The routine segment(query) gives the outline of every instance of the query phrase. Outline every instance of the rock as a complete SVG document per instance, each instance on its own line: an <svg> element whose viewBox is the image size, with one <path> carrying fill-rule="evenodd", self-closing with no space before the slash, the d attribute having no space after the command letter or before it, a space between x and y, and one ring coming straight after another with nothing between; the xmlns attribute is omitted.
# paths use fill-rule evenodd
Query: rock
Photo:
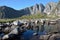
<svg viewBox="0 0 60 40"><path fill-rule="evenodd" d="M7 34L11 31L11 28L10 27L6 27L4 30L4 33Z"/></svg>
<svg viewBox="0 0 60 40"><path fill-rule="evenodd" d="M59 34L54 34L48 39L50 40L54 40L59 39L60 40L60 34L58 33Z"/></svg>
<svg viewBox="0 0 60 40"><path fill-rule="evenodd" d="M31 13L31 14L42 13L43 12L45 7L44 6L43 4L37 4L29 8Z"/></svg>
<svg viewBox="0 0 60 40"><path fill-rule="evenodd" d="M18 34L18 29L17 28L19 27L17 27L8 34Z"/></svg>
<svg viewBox="0 0 60 40"><path fill-rule="evenodd" d="M52 12L52 11L56 6L57 3L53 2L48 3L45 7L44 12L48 14L49 16L50 12Z"/></svg>
<svg viewBox="0 0 60 40"><path fill-rule="evenodd" d="M22 26L24 22L19 20L15 21L11 24L15 25Z"/></svg>
<svg viewBox="0 0 60 40"><path fill-rule="evenodd" d="M37 34L37 33L33 33L34 36L39 34Z"/></svg>
<svg viewBox="0 0 60 40"><path fill-rule="evenodd" d="M50 35L41 35L39 39L42 40L47 40L49 36Z"/></svg>
<svg viewBox="0 0 60 40"><path fill-rule="evenodd" d="M9 36L8 35L4 35L2 39L4 40L9 38Z"/></svg>

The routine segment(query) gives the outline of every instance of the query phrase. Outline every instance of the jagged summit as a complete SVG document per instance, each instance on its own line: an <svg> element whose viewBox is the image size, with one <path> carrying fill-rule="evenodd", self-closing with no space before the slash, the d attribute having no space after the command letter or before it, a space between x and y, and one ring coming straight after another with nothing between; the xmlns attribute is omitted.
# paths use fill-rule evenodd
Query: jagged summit
<svg viewBox="0 0 60 40"><path fill-rule="evenodd" d="M60 15L60 0L58 3L52 2L47 3L45 6L42 4L37 4L33 6L24 8L25 9L17 10L16 10L10 7L6 6L0 6L0 18L15 18L20 17L24 15L26 15L37 14L38 12L42 13L46 13L47 15L52 14Z"/></svg>

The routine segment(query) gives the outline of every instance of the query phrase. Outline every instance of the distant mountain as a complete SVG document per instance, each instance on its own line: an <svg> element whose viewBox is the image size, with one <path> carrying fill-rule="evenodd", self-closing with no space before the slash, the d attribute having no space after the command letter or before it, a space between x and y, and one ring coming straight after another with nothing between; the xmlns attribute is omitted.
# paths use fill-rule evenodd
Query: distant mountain
<svg viewBox="0 0 60 40"><path fill-rule="evenodd" d="M51 14L60 16L60 1L57 3L51 2L47 4L44 10L45 13L49 15Z"/></svg>
<svg viewBox="0 0 60 40"><path fill-rule="evenodd" d="M0 18L16 18L22 16L22 14L20 13L18 13L20 12L12 8L5 6L1 6L0 9Z"/></svg>
<svg viewBox="0 0 60 40"><path fill-rule="evenodd" d="M59 16L60 16L60 0L56 5L54 9L53 9L51 13L53 13Z"/></svg>
<svg viewBox="0 0 60 40"><path fill-rule="evenodd" d="M51 2L49 2L45 7L44 12L48 14L49 15L56 6L57 3Z"/></svg>
<svg viewBox="0 0 60 40"><path fill-rule="evenodd" d="M3 18L15 18L20 17L24 15L36 14L38 11L43 12L44 8L43 4L38 5L38 4L35 5L30 7L24 8L26 9L16 10L15 9L5 6L0 6L0 16L1 20Z"/></svg>
<svg viewBox="0 0 60 40"><path fill-rule="evenodd" d="M44 6L43 4L36 4L36 5L29 7L28 7L24 9L20 10L20 13L22 13L26 15L27 14L35 14L39 12L42 13L43 12L45 7Z"/></svg>
<svg viewBox="0 0 60 40"><path fill-rule="evenodd" d="M5 18L16 18L20 17L24 15L28 15L40 13L46 13L48 15L53 14L60 15L60 0L58 3L52 2L47 3L47 5L45 6L42 4L37 4L33 6L25 8L20 10L16 10L12 8L5 6L0 6L0 19Z"/></svg>

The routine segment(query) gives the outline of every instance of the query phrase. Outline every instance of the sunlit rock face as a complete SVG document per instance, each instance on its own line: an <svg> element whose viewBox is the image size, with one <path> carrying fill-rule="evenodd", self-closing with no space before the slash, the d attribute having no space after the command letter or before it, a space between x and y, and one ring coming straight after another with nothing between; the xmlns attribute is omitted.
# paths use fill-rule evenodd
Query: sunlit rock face
<svg viewBox="0 0 60 40"><path fill-rule="evenodd" d="M39 12L40 12L40 13L44 11L44 7L45 8L43 4L37 4L29 8L31 13L31 14L35 14Z"/></svg>
<svg viewBox="0 0 60 40"><path fill-rule="evenodd" d="M46 13L48 15L52 14L56 14L56 15L60 16L60 0L59 2L55 3L57 2L51 2L47 3L44 7L44 5L40 3L41 4L36 4L32 6L28 7L25 8L20 10L16 10L10 7L4 6L0 6L0 19L5 18L16 18L26 15L28 15L40 13Z"/></svg>
<svg viewBox="0 0 60 40"><path fill-rule="evenodd" d="M60 17L60 0L57 4L56 9L55 7L55 11L56 15L59 15Z"/></svg>
<svg viewBox="0 0 60 40"><path fill-rule="evenodd" d="M33 6L25 8L25 9L20 10L20 14L21 13L25 15L30 14L28 15L33 14L42 13L46 13L47 15L54 14L59 15L60 17L59 13L60 15L60 1L58 2L50 2L45 5L45 6L42 4L37 4Z"/></svg>
<svg viewBox="0 0 60 40"><path fill-rule="evenodd" d="M50 14L55 14L59 16L60 16L60 1L56 3L55 2L51 2L46 5L44 11L46 13L49 15Z"/></svg>
<svg viewBox="0 0 60 40"><path fill-rule="evenodd" d="M48 3L45 7L44 12L48 14L50 14L51 11L52 13L52 10L56 7L56 3L52 2Z"/></svg>
<svg viewBox="0 0 60 40"><path fill-rule="evenodd" d="M20 10L16 10L12 8L5 6L0 6L0 18L15 18L20 17L24 15L26 15L35 14L39 12L43 12L44 8L44 5L42 4L37 4L35 5L30 7L26 7L26 8Z"/></svg>

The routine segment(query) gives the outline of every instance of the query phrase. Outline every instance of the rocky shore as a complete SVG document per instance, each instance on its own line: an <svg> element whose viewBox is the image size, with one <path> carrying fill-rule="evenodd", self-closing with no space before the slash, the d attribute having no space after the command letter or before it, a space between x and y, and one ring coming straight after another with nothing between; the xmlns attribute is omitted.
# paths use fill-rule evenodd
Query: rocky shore
<svg viewBox="0 0 60 40"><path fill-rule="evenodd" d="M5 23L0 23L0 40L38 40L36 39L41 40L53 40L57 39L60 40L60 19L53 20L43 19L39 19L35 20L17 20L10 23L9 22ZM56 38L55 39L55 37L56 37Z"/></svg>

